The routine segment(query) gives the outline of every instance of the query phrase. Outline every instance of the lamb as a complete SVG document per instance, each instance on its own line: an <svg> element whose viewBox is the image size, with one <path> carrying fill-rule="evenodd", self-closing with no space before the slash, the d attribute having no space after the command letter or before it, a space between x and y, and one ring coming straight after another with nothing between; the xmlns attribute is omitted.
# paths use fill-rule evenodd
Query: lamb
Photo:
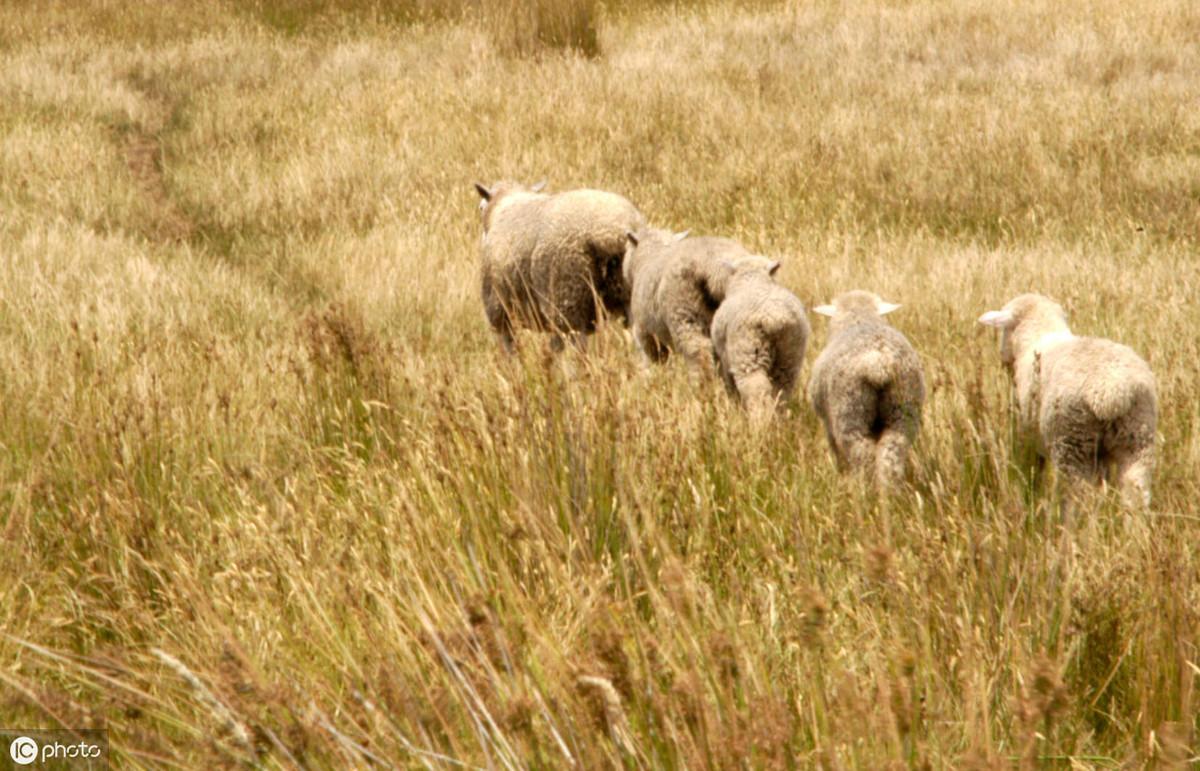
<svg viewBox="0 0 1200 771"><path fill-rule="evenodd" d="M627 232L644 227L644 219L635 206L624 197L608 192L584 189L552 194L541 193L541 184L529 188L512 182L498 182L489 188L477 182L483 227L481 283L486 318L507 350L513 350L515 329L524 326L553 333L552 347L560 349L562 335L573 335L582 346L583 337L593 332L598 319L606 312L622 316L627 314L629 295L621 270Z"/></svg>
<svg viewBox="0 0 1200 771"><path fill-rule="evenodd" d="M984 313L978 322L1002 330L1001 359L1014 381L1020 428L1037 438L1041 457L1046 458L1073 483L1118 483L1126 506L1149 506L1154 463L1157 404L1155 379L1147 363L1129 347L1104 339L1075 336L1069 329L1063 308L1046 296L1025 293L1011 300L1001 310Z"/></svg>
<svg viewBox="0 0 1200 771"><path fill-rule="evenodd" d="M794 390L803 361L810 330L804 306L796 296L772 279L780 264L760 256L751 255L734 261L723 299L712 319L712 343L722 378L729 392L738 396L756 423L762 423L784 404Z"/></svg>
<svg viewBox="0 0 1200 771"><path fill-rule="evenodd" d="M648 361L661 362L674 350L683 358L695 379L705 380L712 375L714 355L710 332L714 312L723 299L736 262L753 256L737 242L725 238L709 237L686 238L687 233L673 234L664 230L647 228L635 233L630 231L623 268L625 280L631 294L629 318L634 339Z"/></svg>
<svg viewBox="0 0 1200 771"><path fill-rule="evenodd" d="M869 292L857 290L841 294L831 304L814 307L815 312L831 318L830 335L826 346L814 364L809 386L812 405L824 424L829 444L840 469L867 474L881 490L891 489L903 480L911 445L919 430L925 394L925 384L920 359L908 340L881 317L901 307Z"/></svg>

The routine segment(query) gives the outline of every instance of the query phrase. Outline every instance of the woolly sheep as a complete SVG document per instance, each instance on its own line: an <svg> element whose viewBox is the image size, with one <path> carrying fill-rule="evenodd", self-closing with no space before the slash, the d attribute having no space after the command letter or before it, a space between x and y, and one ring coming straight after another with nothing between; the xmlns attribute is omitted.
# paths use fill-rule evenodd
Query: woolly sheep
<svg viewBox="0 0 1200 771"><path fill-rule="evenodd" d="M629 317L634 339L648 361L664 361L672 350L682 356L694 377L704 379L712 374L714 355L710 332L714 312L723 299L736 262L753 256L737 242L725 238L709 237L686 238L687 232L676 235L664 230L647 228L629 235L623 271L631 295Z"/></svg>
<svg viewBox="0 0 1200 771"><path fill-rule="evenodd" d="M764 420L783 404L794 390L803 361L810 330L804 306L796 296L772 279L780 264L765 257L751 255L735 261L723 301L714 314L712 324L712 343L722 378L731 394L736 394L756 421Z"/></svg>
<svg viewBox="0 0 1200 771"><path fill-rule="evenodd" d="M541 193L541 184L530 187L502 181L488 188L477 182L483 226L481 284L486 317L507 350L512 350L515 327L526 326L555 333L552 344L559 349L562 334L583 335L592 333L601 314L597 299L607 312L625 316L629 296L621 271L627 232L644 227L643 217L633 204L621 196L603 191L583 189L553 194Z"/></svg>
<svg viewBox="0 0 1200 771"><path fill-rule="evenodd" d="M1040 453L1071 480L1099 483L1105 480L1118 483L1127 506L1150 505L1157 409L1155 378L1146 362L1128 347L1105 339L1078 337L1070 332L1063 307L1043 295L1023 294L1011 300L1001 310L984 313L978 322L1002 330L1001 360L1014 379L1019 420L1022 429L1038 438Z"/></svg>
<svg viewBox="0 0 1200 771"><path fill-rule="evenodd" d="M823 422L831 449L840 468L872 475L880 489L889 488L903 480L910 447L918 431L926 392L921 362L908 340L881 317L901 307L884 301L876 294L856 290L839 295L830 305L817 306L813 311L831 318L829 340L813 366L809 389L813 407Z"/></svg>

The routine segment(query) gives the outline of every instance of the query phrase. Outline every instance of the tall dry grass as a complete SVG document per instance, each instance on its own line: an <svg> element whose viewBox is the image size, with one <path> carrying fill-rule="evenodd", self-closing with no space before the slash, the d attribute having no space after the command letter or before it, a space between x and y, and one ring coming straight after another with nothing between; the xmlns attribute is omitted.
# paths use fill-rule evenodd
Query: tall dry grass
<svg viewBox="0 0 1200 771"><path fill-rule="evenodd" d="M107 726L120 767L163 765L794 768L1186 767L1197 756L1198 579L1197 240L1200 156L1198 13L1189 2L955 2L630 8L598 17L599 55L515 56L478 20L410 22L346 6L282 28L251 6L51 3L0 8L0 725ZM781 279L810 305L848 287L870 288L906 306L892 317L923 355L931 393L909 493L885 507L834 469L817 423L804 403L763 436L715 389L697 391L677 365L642 372L619 329L606 328L586 355L548 367L533 340L514 360L500 355L480 315L474 180L503 177L619 190L663 226L731 236L785 261ZM1115 336L1146 355L1160 380L1162 449L1152 511L1128 515L1107 498L1087 517L1064 519L1018 446L994 341L973 319L1029 288L1062 299L1078 332Z"/></svg>
<svg viewBox="0 0 1200 771"><path fill-rule="evenodd" d="M481 3L483 23L493 33L493 40L499 51L524 56L536 55L545 52L567 51L591 58L600 55L599 27L602 10L600 0L485 0Z"/></svg>

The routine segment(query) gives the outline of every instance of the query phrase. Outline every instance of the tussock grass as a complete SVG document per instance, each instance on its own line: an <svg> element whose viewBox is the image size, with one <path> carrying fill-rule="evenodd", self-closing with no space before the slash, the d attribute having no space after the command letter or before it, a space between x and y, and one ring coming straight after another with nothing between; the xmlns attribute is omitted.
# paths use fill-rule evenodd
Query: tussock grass
<svg viewBox="0 0 1200 771"><path fill-rule="evenodd" d="M499 50L506 53L527 56L546 51L568 51L590 58L600 55L599 29L601 9L600 0L484 0L482 4L484 25L492 32L493 39Z"/></svg>
<svg viewBox="0 0 1200 771"><path fill-rule="evenodd" d="M1196 756L1200 419L1196 407L1200 125L1196 9L1188 2L809 3L637 8L599 17L599 56L511 56L479 22L405 20L299 3L234 10L200 3L8 5L0 11L0 622L0 724L106 726L121 765L589 767L937 768L1183 766ZM817 421L805 405L760 435L715 387L698 393L678 365L642 371L620 330L606 326L585 355L549 363L536 339L505 358L481 320L473 180L505 177L624 192L658 225L732 237L783 260L782 280L811 306L847 288L866 287L906 306L892 317L923 355L931 394L909 493L884 505L834 470ZM1116 337L1145 354L1160 380L1162 449L1151 512L1127 515L1103 497L1089 516L1065 519L1014 434L995 342L973 319L1030 288L1061 299L1077 331ZM300 21L280 26L255 14L290 8Z"/></svg>

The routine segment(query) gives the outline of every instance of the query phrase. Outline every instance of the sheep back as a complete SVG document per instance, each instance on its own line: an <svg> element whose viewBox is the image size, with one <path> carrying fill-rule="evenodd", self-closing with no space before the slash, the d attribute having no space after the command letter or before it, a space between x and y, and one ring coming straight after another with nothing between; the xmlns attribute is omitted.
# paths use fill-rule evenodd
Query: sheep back
<svg viewBox="0 0 1200 771"><path fill-rule="evenodd" d="M678 351L696 373L710 372L713 357L712 346L709 338L713 315L724 294L733 262L750 254L740 244L727 238L699 237L676 240L664 231L649 231L627 258L626 273L631 289L630 318L637 341L650 358L661 359L670 351Z"/></svg>

